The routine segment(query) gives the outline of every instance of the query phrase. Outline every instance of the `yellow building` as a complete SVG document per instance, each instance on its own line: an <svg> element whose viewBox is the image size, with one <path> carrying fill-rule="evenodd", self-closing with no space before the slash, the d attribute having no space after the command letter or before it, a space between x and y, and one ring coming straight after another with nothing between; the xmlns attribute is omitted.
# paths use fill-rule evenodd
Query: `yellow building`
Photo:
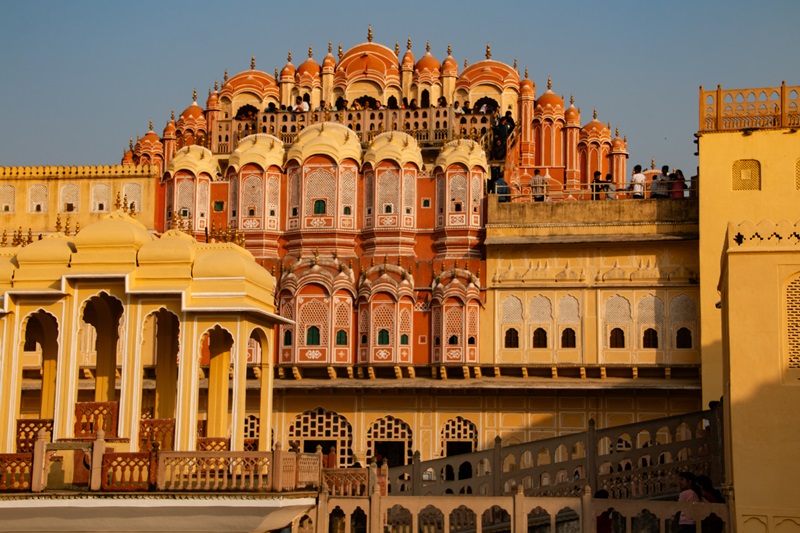
<svg viewBox="0 0 800 533"><path fill-rule="evenodd" d="M780 87L701 91L699 146L700 164L700 235L701 295L703 334L703 392L706 399L722 396L726 417L726 478L732 490L733 513L738 531L800 531L800 500L795 489L800 428L792 409L800 400L798 352L798 276L800 269L797 222L800 212L800 138L799 87L784 84Z"/></svg>
<svg viewBox="0 0 800 533"><path fill-rule="evenodd" d="M274 324L287 322L274 314L273 296L274 280L243 248L232 243L200 243L179 231L170 231L157 238L141 223L121 211L113 211L102 221L88 226L72 237L57 233L23 246L2 248L2 389L8 392L0 398L0 446L8 453L19 447L19 428L28 424L28 438L35 436L35 424L51 429L53 441L87 436L82 431L100 423L85 417L105 417L102 425L109 437L119 438L116 448L135 452L150 419L173 420L168 449L195 449L199 422L206 437L229 440L230 449L244 449L247 373L257 367L259 378L257 409L267 435L270 431L272 360L259 354L271 352ZM262 439L261 450L268 444Z"/></svg>

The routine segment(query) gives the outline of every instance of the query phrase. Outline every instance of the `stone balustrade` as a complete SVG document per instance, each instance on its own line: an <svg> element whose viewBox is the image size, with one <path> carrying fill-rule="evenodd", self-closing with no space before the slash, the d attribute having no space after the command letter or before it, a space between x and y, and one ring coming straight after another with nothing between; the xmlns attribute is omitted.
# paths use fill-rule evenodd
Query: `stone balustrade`
<svg viewBox="0 0 800 533"><path fill-rule="evenodd" d="M265 133L275 136L285 143L290 144L294 142L298 133L306 127L321 122L336 122L351 128L356 134L360 142L366 146L375 136L387 131L398 131L406 133L414 137L421 147L440 147L450 140L458 138L483 139L491 132L492 118L490 114L454 114L452 108L431 107L413 110L405 109L360 110L295 112L283 111L263 114L259 120L232 120L233 142L217 142L216 153L227 153L250 134Z"/></svg>
<svg viewBox="0 0 800 533"><path fill-rule="evenodd" d="M800 86L787 86L784 81L779 87L736 89L723 90L720 85L714 90L707 91L700 87L699 96L699 132L779 128L800 128Z"/></svg>
<svg viewBox="0 0 800 533"><path fill-rule="evenodd" d="M389 468L389 493L395 495L431 495L462 494L497 496L513 493L519 486L528 496L565 496L578 494L586 487L607 489L612 496L623 498L653 498L678 494L678 472L686 471L709 476L715 485L721 485L722 468L721 413L718 407L710 410L598 430L590 420L589 431L504 447L498 438L493 449L422 462L416 452L413 464Z"/></svg>

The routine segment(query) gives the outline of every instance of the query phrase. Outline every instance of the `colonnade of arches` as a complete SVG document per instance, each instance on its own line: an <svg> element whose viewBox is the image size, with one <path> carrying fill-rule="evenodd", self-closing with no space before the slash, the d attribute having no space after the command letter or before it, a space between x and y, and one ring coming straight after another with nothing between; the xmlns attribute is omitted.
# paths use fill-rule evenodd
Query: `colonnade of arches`
<svg viewBox="0 0 800 533"><path fill-rule="evenodd" d="M249 336L238 341L235 330L218 323L208 323L205 328L187 321L175 304L156 305L149 309L127 305L112 291L102 290L82 301L74 325L43 307L29 312L20 322L18 357L20 369L16 396L7 399L19 420L47 420L58 438L84 436L79 423L97 426L101 422L90 415L79 415L78 404L103 404L103 412L114 411L114 424L102 423L108 437L131 438L145 431L138 422L171 421L172 441L160 443L168 449L182 445L173 440L177 433L192 428L183 438L183 447L193 448L199 444L190 437L223 439L241 449L245 425L244 414L239 422L236 411L244 412L244 406L234 410L235 394L231 385L242 365L259 366L270 362L261 360L260 353L270 353L267 332L261 327L250 327ZM240 342L246 345L245 361L238 355ZM72 343L80 348L76 353L70 349ZM189 330L200 331L193 339ZM137 325L135 318L141 315L145 316ZM265 382L261 391L269 393Z"/></svg>

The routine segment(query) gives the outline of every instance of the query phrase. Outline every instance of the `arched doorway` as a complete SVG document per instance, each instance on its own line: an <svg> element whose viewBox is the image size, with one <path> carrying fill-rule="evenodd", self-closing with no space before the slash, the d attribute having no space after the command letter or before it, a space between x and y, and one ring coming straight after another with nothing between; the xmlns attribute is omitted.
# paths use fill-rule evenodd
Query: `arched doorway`
<svg viewBox="0 0 800 533"><path fill-rule="evenodd" d="M332 448L336 455L335 464L327 467L345 467L352 466L354 462L352 450L352 427L345 417L337 413L325 410L322 406L313 410L304 412L295 418L289 429L289 439L299 441L299 449L305 453L314 453L318 445L322 447L323 454L329 454Z"/></svg>
<svg viewBox="0 0 800 533"><path fill-rule="evenodd" d="M123 313L123 306L121 301L105 292L101 292L87 301L83 309L82 318L84 324L83 331L84 335L94 334L94 358L95 375L94 402L114 402L119 400L116 390L118 363L118 345L120 334L120 326ZM121 376L121 365L119 371Z"/></svg>
<svg viewBox="0 0 800 533"><path fill-rule="evenodd" d="M216 439L227 439L230 427L229 412L231 351L233 346L233 335L221 326L217 325L203 333L201 341L201 368L207 380L206 397L202 396L202 389L198 403L198 420L202 420L203 412L205 409L205 432L199 431L199 436Z"/></svg>
<svg viewBox="0 0 800 533"><path fill-rule="evenodd" d="M139 451L149 451L156 441L161 451L174 450L175 418L177 395L180 321L177 316L163 307L147 316L143 327L142 344L142 364L143 386L141 404L141 420L139 426Z"/></svg>
<svg viewBox="0 0 800 533"><path fill-rule="evenodd" d="M34 357L39 360L39 368L28 377L41 380L41 389L38 415L40 419L50 419L54 417L55 408L58 344L58 323L56 317L41 309L28 316L24 323L23 360ZM23 376L25 376L25 370L23 366Z"/></svg>

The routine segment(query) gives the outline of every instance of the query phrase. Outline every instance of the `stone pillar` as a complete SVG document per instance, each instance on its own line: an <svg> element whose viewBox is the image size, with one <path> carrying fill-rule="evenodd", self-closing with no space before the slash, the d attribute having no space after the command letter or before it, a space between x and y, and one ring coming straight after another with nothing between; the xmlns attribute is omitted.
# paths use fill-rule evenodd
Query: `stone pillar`
<svg viewBox="0 0 800 533"><path fill-rule="evenodd" d="M228 418L228 398L230 363L231 354L230 347L225 342L221 333L212 331L210 335L210 360L208 382L208 404L207 437L226 437L229 425Z"/></svg>
<svg viewBox="0 0 800 533"><path fill-rule="evenodd" d="M102 469L103 457L105 453L106 445L104 438L105 432L101 429L99 429L96 434L96 438L93 444L91 461L90 484L90 491L98 491L101 489L102 477Z"/></svg>

